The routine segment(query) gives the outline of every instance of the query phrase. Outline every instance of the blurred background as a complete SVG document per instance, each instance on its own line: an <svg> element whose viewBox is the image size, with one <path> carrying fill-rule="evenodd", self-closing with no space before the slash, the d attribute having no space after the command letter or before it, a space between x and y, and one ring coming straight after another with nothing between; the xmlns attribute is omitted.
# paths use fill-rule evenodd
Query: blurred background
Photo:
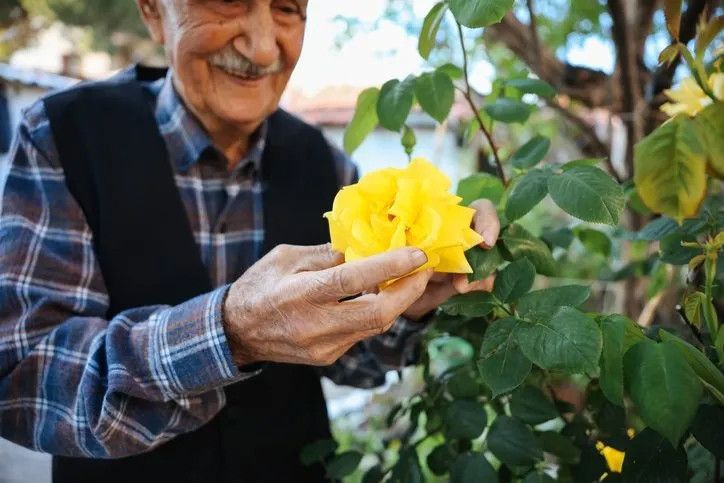
<svg viewBox="0 0 724 483"><path fill-rule="evenodd" d="M657 107L666 100L662 90L671 87L680 73L677 62L670 68L657 67L657 55L669 42L659 0L604 1L593 0L518 0L514 11L499 24L484 30L465 30L469 44L473 87L481 96L489 92L497 76L527 76L529 71L554 85L560 94L556 101L540 102L538 110L527 125L495 127L502 157L537 133L544 134L554 140L547 162L606 156L606 167L623 180L631 177L631 144L627 135L632 112L629 98L634 89L621 79L621 66L624 61L637 72L638 82L646 83L645 118L648 131L662 120ZM282 101L282 106L323 129L328 138L341 146L345 125L351 120L358 94L365 88L452 61L461 65L460 50L446 43L453 26L444 23L438 36L439 44L427 62L418 55L416 34L434 0L310 0L305 51ZM133 0L0 0L0 167L11 146L13 132L23 109L45 94L81 81L104 78L132 62L164 65L163 51L147 38ZM667 293L666 273L649 269L650 276L662 280L646 293L636 293L635 266L623 265L621 259L646 261L646 247L632 244L626 249L643 251L638 255L612 253L610 244L585 247L578 239L566 259L559 259L564 276L574 279L587 275L600 281L595 291L607 312L622 311L646 323L658 316L651 298L678 298L678 293ZM325 385L336 437L344 444L375 451L382 447L381 441L394 439L397 428L387 428L383 420L388 410L401 396L412 394L420 381L411 368L407 377L389 374L387 387L372 392ZM471 114L461 98L447 123L440 125L419 110L410 123L419 140L414 153L432 160L455 181L475 171L491 169L485 143L469 129ZM50 473L49 458L0 440L0 483L48 482ZM362 173L388 166L403 166L408 162L397 133L377 129L353 155ZM687 1L682 39L691 38L701 12L718 8L718 2ZM537 234L555 224L545 202L521 222ZM611 19L630 8L636 21L619 32Z"/></svg>

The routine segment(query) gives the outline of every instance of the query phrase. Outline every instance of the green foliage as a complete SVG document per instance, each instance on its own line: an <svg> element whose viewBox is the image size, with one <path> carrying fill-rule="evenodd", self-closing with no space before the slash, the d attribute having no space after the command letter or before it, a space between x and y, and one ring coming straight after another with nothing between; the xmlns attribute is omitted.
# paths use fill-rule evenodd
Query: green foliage
<svg viewBox="0 0 724 483"><path fill-rule="evenodd" d="M472 270L470 282L496 274L493 291L454 295L440 307L424 340L427 347L421 360L423 387L409 400L398 403L388 417L388 424L409 420L408 430L395 443L376 453L379 461L366 481L420 481L433 474L445 481L505 481L529 483L556 481L711 481L714 458L724 457L721 427L724 422L724 335L716 305L724 295L724 197L722 193L724 104L712 97L711 88L700 84L705 70L699 50L706 49L721 29L721 20L714 19L698 33L696 58L684 44L675 43L661 55L666 62L681 54L711 102L694 116L680 115L658 127L635 147L633 182L619 183L603 169L605 159L593 158L554 162L547 158L553 133L526 126L522 146L514 141L498 151L495 139L490 143L500 161L501 177L481 172L461 180L456 191L465 206L482 197L494 202L503 224L498 242L488 250L476 247L465 253ZM449 115L455 89L468 94L469 61L476 52L469 52L462 66L451 62L404 81L390 81L359 104L349 134L356 144L378 123L393 132L403 129L416 98L422 110L442 124ZM521 123L538 122L535 110L557 94L553 87L520 68L501 67L488 96L469 96L471 110L481 116L470 123L466 139L479 134L486 141L503 131L518 139ZM418 47L423 58L440 57L455 42L465 42L466 33L450 38L442 18L467 27L489 26L512 9L512 0L448 0L437 3L422 22ZM687 322L658 331L658 319L645 328L624 314L606 314L608 283L641 276L653 305ZM606 9L604 2L569 2L554 15L539 15L539 30L548 47L555 48L566 44L557 31L602 32L598 18ZM628 199L630 208L645 217L659 214L634 233L619 225ZM681 2L666 1L668 28L676 39ZM679 314L662 293L674 286L678 290ZM724 62L716 61L705 67L719 72ZM539 208L550 194L549 209ZM493 64L500 58L489 52Z"/></svg>
<svg viewBox="0 0 724 483"><path fill-rule="evenodd" d="M374 130L378 123L377 108L377 101L380 94L380 90L373 87L364 90L359 96L357 102L354 116L345 132L343 145L345 150L348 154L352 154L361 144L368 135Z"/></svg>

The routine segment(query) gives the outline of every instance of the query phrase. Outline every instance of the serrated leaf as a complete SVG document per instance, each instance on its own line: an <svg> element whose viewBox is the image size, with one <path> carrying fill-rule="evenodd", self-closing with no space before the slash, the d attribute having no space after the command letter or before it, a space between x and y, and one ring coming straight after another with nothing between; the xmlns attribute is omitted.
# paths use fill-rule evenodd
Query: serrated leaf
<svg viewBox="0 0 724 483"><path fill-rule="evenodd" d="M549 193L556 204L562 209L571 215L582 220L593 223L602 223L617 226L625 203L625 198L623 190L611 176L598 168L591 166L578 166L551 177L548 181Z"/></svg>
<svg viewBox="0 0 724 483"><path fill-rule="evenodd" d="M504 247L508 252L514 261L523 258L527 258L535 267L537 272L543 275L553 276L556 272L556 263L549 249L546 244L519 225L514 223L509 226L501 235L501 239Z"/></svg>
<svg viewBox="0 0 724 483"><path fill-rule="evenodd" d="M378 123L376 107L378 97L380 92L378 88L373 87L363 90L358 97L353 118L345 131L343 145L346 153L351 154L359 147L367 136L374 130Z"/></svg>
<svg viewBox="0 0 724 483"><path fill-rule="evenodd" d="M496 298L504 303L513 303L528 292L533 285L535 278L535 268L531 262L525 258L510 264L503 269L496 278L493 293Z"/></svg>
<svg viewBox="0 0 724 483"><path fill-rule="evenodd" d="M474 272L468 275L468 279L470 282L487 278L494 273L503 261L497 246L493 246L491 249L485 250L479 247L474 247L466 251L465 254L467 260Z"/></svg>
<svg viewBox="0 0 724 483"><path fill-rule="evenodd" d="M495 308L495 303L491 294L486 292L477 292L473 293L457 295L452 297L440 307L444 312L450 315L462 315L470 317L480 317L488 315Z"/></svg>
<svg viewBox="0 0 724 483"><path fill-rule="evenodd" d="M519 169L530 169L544 159L550 148L551 144L550 139L541 135L537 135L531 139L522 146L511 156L510 160L513 166Z"/></svg>
<svg viewBox="0 0 724 483"><path fill-rule="evenodd" d="M326 465L327 476L333 479L340 479L354 472L357 468L363 456L362 453L355 451L347 451L336 456L329 461Z"/></svg>
<svg viewBox="0 0 724 483"><path fill-rule="evenodd" d="M637 240L652 241L657 241L673 233L679 229L678 223L670 217L666 216L662 216L651 221L639 232L635 235Z"/></svg>
<svg viewBox="0 0 724 483"><path fill-rule="evenodd" d="M627 326L634 323L629 319L618 315L612 315L602 318L600 322L603 339L603 348L601 357L599 382L604 395L610 402L619 406L623 406L624 383L623 356L628 348L626 342Z"/></svg>
<svg viewBox="0 0 724 483"><path fill-rule="evenodd" d="M686 481L687 461L686 453L682 447L675 448L663 437L651 428L646 428L636 435L629 445L623 463L622 471L624 483L655 482L681 482Z"/></svg>
<svg viewBox="0 0 724 483"><path fill-rule="evenodd" d="M682 232L678 231L662 238L659 243L660 255L662 262L674 265L686 265L694 257L701 253L701 249L684 245L681 243L693 242L697 239L692 235L688 235Z"/></svg>
<svg viewBox="0 0 724 483"><path fill-rule="evenodd" d="M458 438L475 439L481 434L487 425L487 415L482 405L478 402L467 400L453 400L443 411L443 420L446 426L449 437L454 438Z"/></svg>
<svg viewBox="0 0 724 483"><path fill-rule="evenodd" d="M547 196L548 192L548 180L553 174L550 169L542 168L538 168L530 171L518 179L513 186L506 202L505 213L507 219L512 222L522 217L532 210L537 204Z"/></svg>
<svg viewBox="0 0 724 483"><path fill-rule="evenodd" d="M471 483L488 482L493 483L498 481L498 476L496 472L482 453L474 452L470 452L458 456L451 469L450 474L450 479L451 483Z"/></svg>
<svg viewBox="0 0 724 483"><path fill-rule="evenodd" d="M564 171L580 166L595 166L603 162L607 158L585 158L571 161L564 164L559 168Z"/></svg>
<svg viewBox="0 0 724 483"><path fill-rule="evenodd" d="M679 39L679 35L681 19L681 14L682 0L664 0L664 10L667 29L672 38L678 41Z"/></svg>
<svg viewBox="0 0 724 483"><path fill-rule="evenodd" d="M521 322L512 317L507 317L492 323L485 333L481 347L480 358L478 362L478 367L482 380L491 390L494 397L512 390L519 386L530 372L532 366L531 361L524 356L517 341L515 332Z"/></svg>
<svg viewBox="0 0 724 483"><path fill-rule="evenodd" d="M591 291L589 287L576 285L569 285L544 289L528 293L519 300L517 309L520 316L523 318L533 322L543 321L549 319L561 306L576 307L582 304L591 297Z"/></svg>
<svg viewBox="0 0 724 483"><path fill-rule="evenodd" d="M700 292L695 292L687 296L684 302L684 308L686 316L690 323L699 329L701 328L701 308L703 303L705 303L706 298L704 294Z"/></svg>
<svg viewBox="0 0 724 483"><path fill-rule="evenodd" d="M667 438L673 446L678 446L679 441L694 417L703 389L696 375L680 352L671 344L664 343L658 344L648 339L644 339L632 347L624 356L624 367L627 392L638 408L641 418L652 428Z"/></svg>
<svg viewBox="0 0 724 483"><path fill-rule="evenodd" d="M524 93L529 93L538 95L542 97L549 98L555 97L556 93L555 89L548 83L540 79L528 78L517 78L505 81L505 85L516 88L517 89Z"/></svg>
<svg viewBox="0 0 724 483"><path fill-rule="evenodd" d="M513 6L514 0L449 0L450 9L459 23L470 28L476 28L488 26L499 22L507 12L511 10Z"/></svg>
<svg viewBox="0 0 724 483"><path fill-rule="evenodd" d="M440 2L435 5L432 8L426 16L423 23L418 43L418 50L421 56L427 60L433 47L435 46L438 31L448 7L446 2Z"/></svg>
<svg viewBox="0 0 724 483"><path fill-rule="evenodd" d="M542 368L552 370L559 370L570 374L587 373L593 373L597 371L599 359L602 349L602 334L596 323L581 312L570 307L560 307L549 320L532 324L522 324L517 331L517 338L524 355L533 362Z"/></svg>
<svg viewBox="0 0 724 483"><path fill-rule="evenodd" d="M389 130L397 132L402 128L412 107L414 99L415 79L412 75L401 82L395 79L386 82L380 90L376 105L376 110L380 125Z"/></svg>
<svg viewBox="0 0 724 483"><path fill-rule="evenodd" d="M535 425L554 419L559 415L555 406L551 400L538 388L528 385L524 385L512 393L510 408L512 416L517 418L528 424Z"/></svg>
<svg viewBox="0 0 724 483"><path fill-rule="evenodd" d="M454 87L451 79L446 75L437 71L430 73L426 73L419 76L415 84L415 95L417 99L424 111L440 123L444 122L447 117L454 102Z"/></svg>
<svg viewBox="0 0 724 483"><path fill-rule="evenodd" d="M670 345L676 349L686 360L689 365L705 386L718 400L722 404L724 404L724 374L700 351L693 346L679 338L660 329L659 334L664 344Z"/></svg>
<svg viewBox="0 0 724 483"><path fill-rule="evenodd" d="M531 108L528 104L515 100L507 98L499 98L494 102L485 106L484 111L494 120L506 123L524 123L530 116L531 112Z"/></svg>
<svg viewBox="0 0 724 483"><path fill-rule="evenodd" d="M601 231L589 228L577 228L574 232L585 248L592 253L598 253L607 258L611 255L612 243L609 237Z"/></svg>
<svg viewBox="0 0 724 483"><path fill-rule="evenodd" d="M487 199L495 204L499 203L505 189L500 179L496 176L486 173L478 173L463 179L459 182L457 190L457 195L464 199L460 202L463 206L467 206L474 201L481 199Z"/></svg>
<svg viewBox="0 0 724 483"><path fill-rule="evenodd" d="M724 16L720 15L712 19L698 35L696 41L696 50L697 58L702 59L708 46L709 46L715 37L724 30Z"/></svg>
<svg viewBox="0 0 724 483"><path fill-rule="evenodd" d="M646 206L654 212L669 215L680 223L686 218L695 216L706 194L706 160L693 123L685 115L680 115L665 123L636 145L634 159L634 179L639 196Z"/></svg>
<svg viewBox="0 0 724 483"><path fill-rule="evenodd" d="M707 160L707 169L711 174L719 179L724 179L724 103L717 102L710 105L698 113L694 121L695 130L701 144Z"/></svg>
<svg viewBox="0 0 724 483"><path fill-rule="evenodd" d="M523 423L516 419L500 414L493 422L487 437L488 449L500 460L509 467L527 466L543 459L542 448L531 431Z"/></svg>

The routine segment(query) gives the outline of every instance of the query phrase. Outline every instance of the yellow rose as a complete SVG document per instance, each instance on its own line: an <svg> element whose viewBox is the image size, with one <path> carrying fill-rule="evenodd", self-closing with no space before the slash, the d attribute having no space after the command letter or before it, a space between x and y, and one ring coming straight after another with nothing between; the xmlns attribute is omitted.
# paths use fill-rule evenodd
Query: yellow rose
<svg viewBox="0 0 724 483"><path fill-rule="evenodd" d="M332 211L324 215L328 220L333 248L344 254L347 262L371 256L383 252L407 246L418 247L426 253L428 261L424 268L433 268L436 272L459 273L472 273L471 268L464 255L464 251L482 242L483 238L469 227L476 210L458 205L462 199L449 193L451 184L450 179L430 162L421 158L416 158L404 169L389 168L369 173L356 184L343 188L335 198Z"/></svg>
<svg viewBox="0 0 724 483"><path fill-rule="evenodd" d="M675 103L666 103L661 106L661 110L671 117L684 113L690 116L694 116L703 109L712 103L712 99L706 94L692 77L688 77L681 81L677 89L664 90L664 93ZM709 77L708 81L713 92L717 99L724 100L724 73L714 73Z"/></svg>

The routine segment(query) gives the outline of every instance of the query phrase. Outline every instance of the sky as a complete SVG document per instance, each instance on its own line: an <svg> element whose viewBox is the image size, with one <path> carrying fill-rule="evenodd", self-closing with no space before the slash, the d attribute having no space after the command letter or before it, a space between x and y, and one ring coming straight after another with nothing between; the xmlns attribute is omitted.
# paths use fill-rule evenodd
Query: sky
<svg viewBox="0 0 724 483"><path fill-rule="evenodd" d="M381 84L390 78L402 78L410 74L418 74L426 68L425 62L417 53L417 39L408 35L402 27L386 22L376 31L357 36L344 44L341 49L336 48L335 39L342 29L341 25L333 19L338 15L351 16L370 23L380 17L386 4L386 0L342 1L338 0L314 0L310 5L304 51L291 82L293 87L312 93L328 85L348 85L364 87ZM587 37L581 45L570 45L566 57L574 64L584 65L610 72L613 68L614 58L609 45L594 37ZM494 71L489 65L477 64L471 79L474 85L482 91L488 90ZM414 0L415 15L422 19L436 0ZM392 45L396 49L394 55L380 55L390 50Z"/></svg>

